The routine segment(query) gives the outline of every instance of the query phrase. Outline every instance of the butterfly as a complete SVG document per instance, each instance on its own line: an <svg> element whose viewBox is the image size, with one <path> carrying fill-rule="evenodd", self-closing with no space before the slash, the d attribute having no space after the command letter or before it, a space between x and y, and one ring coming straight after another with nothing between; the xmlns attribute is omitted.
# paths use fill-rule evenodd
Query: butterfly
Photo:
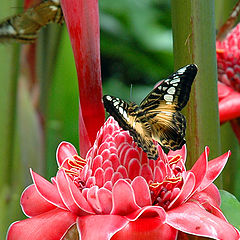
<svg viewBox="0 0 240 240"><path fill-rule="evenodd" d="M49 23L52 22L61 24L64 20L63 13L60 4L59 0L47 0L40 3L32 8L28 8L27 10L22 13L10 17L4 20L0 24L0 42L8 41L10 40L14 40L21 43L31 43L36 40L38 31Z"/></svg>
<svg viewBox="0 0 240 240"><path fill-rule="evenodd" d="M103 100L104 106L107 112L114 117L114 118L124 130L128 130L130 134L139 147L141 147L147 154L148 158L156 160L158 157L158 152L153 140L157 141L161 145L167 148L174 150L180 149L185 143L186 120L184 116L180 111L188 102L192 84L198 70L196 64L190 64L180 69L164 80L147 95L142 102L138 105L132 102L128 103L121 99L110 95L104 95Z"/></svg>

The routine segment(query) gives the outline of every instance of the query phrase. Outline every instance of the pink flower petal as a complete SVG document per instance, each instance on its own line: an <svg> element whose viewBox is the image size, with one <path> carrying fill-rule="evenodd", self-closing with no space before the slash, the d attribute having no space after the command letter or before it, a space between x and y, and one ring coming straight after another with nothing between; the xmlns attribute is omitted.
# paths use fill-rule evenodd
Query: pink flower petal
<svg viewBox="0 0 240 240"><path fill-rule="evenodd" d="M104 183L104 170L102 168L98 168L95 173L94 176L95 176L96 184L98 187L102 187Z"/></svg>
<svg viewBox="0 0 240 240"><path fill-rule="evenodd" d="M57 186L52 184L42 177L30 169L31 174L36 188L40 195L49 202L58 207L64 209L66 209L66 207L62 200L57 188Z"/></svg>
<svg viewBox="0 0 240 240"><path fill-rule="evenodd" d="M146 181L143 177L139 176L140 177L137 177L132 181L131 185L133 189L135 197L136 203L141 207L147 206L152 204L149 188L149 187Z"/></svg>
<svg viewBox="0 0 240 240"><path fill-rule="evenodd" d="M93 239L102 240L110 240L113 235L127 225L128 221L126 218L118 215L96 215L92 216L88 216L82 217L77 219L78 228L80 232L81 240L95 240Z"/></svg>
<svg viewBox="0 0 240 240"><path fill-rule="evenodd" d="M240 110L239 112L240 106L240 94L224 84L220 83L218 84L219 104L219 111L220 121L221 123L240 117Z"/></svg>
<svg viewBox="0 0 240 240"><path fill-rule="evenodd" d="M60 167L65 159L68 158L72 159L72 156L77 155L78 155L78 154L74 146L70 143L64 141L60 143L57 149L56 156L57 162L59 167Z"/></svg>
<svg viewBox="0 0 240 240"><path fill-rule="evenodd" d="M205 176L207 171L208 157L209 152L209 148L207 147L206 147L204 152L203 152L190 171L191 172L194 174L195 178L195 185L193 191L193 193L198 188Z"/></svg>
<svg viewBox="0 0 240 240"><path fill-rule="evenodd" d="M60 169L57 174L56 178L57 182L57 186L60 194L65 204L69 210L79 216L84 215L91 213L94 213L84 197L83 196L79 189L77 189L76 185L66 176L65 172L61 169Z"/></svg>
<svg viewBox="0 0 240 240"><path fill-rule="evenodd" d="M141 208L130 214L129 214L126 216L129 221L135 221L141 217L142 218L150 218L157 217L161 220L161 224L165 223L166 221L166 213L164 209L162 207L158 206L147 206L142 208Z"/></svg>
<svg viewBox="0 0 240 240"><path fill-rule="evenodd" d="M168 209L171 209L176 207L183 203L189 196L192 192L194 188L195 182L195 177L193 173L191 172L189 172L187 176L181 189L181 190L176 198L169 204Z"/></svg>
<svg viewBox="0 0 240 240"><path fill-rule="evenodd" d="M141 166L138 160L137 159L133 159L129 162L128 169L128 174L130 179L132 180L137 176L139 176L140 172Z"/></svg>
<svg viewBox="0 0 240 240"><path fill-rule="evenodd" d="M240 237L237 231L232 225L225 221L221 219L206 211L195 202L188 202L180 206L167 212L167 218L166 222L171 226L183 232L200 236L208 237L216 239L227 239L236 240Z"/></svg>
<svg viewBox="0 0 240 240"><path fill-rule="evenodd" d="M102 214L110 214L110 213L112 209L112 192L105 188L100 188L97 192L98 197L99 201L99 202L101 205L102 210Z"/></svg>
<svg viewBox="0 0 240 240"><path fill-rule="evenodd" d="M205 177L204 178L201 184L197 190L200 191L201 191L210 185L218 176L221 172L225 165L230 155L230 151L228 151L228 152L208 162L207 172Z"/></svg>
<svg viewBox="0 0 240 240"><path fill-rule="evenodd" d="M91 166L93 174L95 173L96 169L102 166L103 160L102 156L101 155L97 155L92 161L92 165Z"/></svg>
<svg viewBox="0 0 240 240"><path fill-rule="evenodd" d="M90 188L87 193L87 200L88 202L97 214L101 214L103 210L100 202L98 196L97 191L98 193L98 187L96 186L94 186Z"/></svg>
<svg viewBox="0 0 240 240"><path fill-rule="evenodd" d="M178 231L175 229L166 224L163 224L165 218L163 218L161 212L160 207L155 207L151 210L152 207L148 207L147 208L145 212L141 210L141 211L140 215L138 212L138 217L132 221L131 221L121 230L114 235L111 239L112 240L126 240L124 239L133 240L144 240L148 239L165 240L176 240L177 234ZM142 214L148 215L151 213L147 211L156 211L154 212L150 212L155 215L156 215L157 211L159 213L159 217L143 217L139 218L139 216L144 215ZM160 212L156 209L159 208Z"/></svg>
<svg viewBox="0 0 240 240"><path fill-rule="evenodd" d="M51 210L55 208L56 208L56 206L47 201L41 196L37 190L36 191L35 185L31 185L27 187L22 194L20 201L21 206L23 211L25 215L32 217Z"/></svg>
<svg viewBox="0 0 240 240"><path fill-rule="evenodd" d="M135 211L140 208L136 203L134 195L134 192L130 184L126 181L122 179L119 179L115 184L112 191L113 197L113 209L111 213L111 214L116 215L125 215Z"/></svg>
<svg viewBox="0 0 240 240"><path fill-rule="evenodd" d="M151 181L153 181L153 175L152 170L149 165L145 163L146 164L142 165L140 172L140 175L145 178L148 183Z"/></svg>
<svg viewBox="0 0 240 240"><path fill-rule="evenodd" d="M58 240L65 234L69 227L75 223L77 217L73 213L58 209L55 209L50 211L28 219L13 223L10 227L8 231L7 240L41 240L45 239Z"/></svg>
<svg viewBox="0 0 240 240"><path fill-rule="evenodd" d="M172 151L171 149L168 154L168 158L171 158L177 155L178 155L182 156L183 160L183 163L185 163L187 155L187 151L186 144L184 144L182 148L178 150Z"/></svg>

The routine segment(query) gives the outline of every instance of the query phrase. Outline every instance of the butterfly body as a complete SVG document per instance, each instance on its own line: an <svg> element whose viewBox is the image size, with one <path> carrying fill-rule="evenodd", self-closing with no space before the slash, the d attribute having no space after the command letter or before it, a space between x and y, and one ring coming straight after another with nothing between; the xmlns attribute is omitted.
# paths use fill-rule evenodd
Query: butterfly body
<svg viewBox="0 0 240 240"><path fill-rule="evenodd" d="M36 40L38 31L44 26L45 26L51 22L62 24L64 19L59 0L46 0L37 5L32 8L28 9L22 13L8 18L4 20L0 23L0 41L4 41L15 40L22 43L31 43Z"/></svg>
<svg viewBox="0 0 240 240"><path fill-rule="evenodd" d="M155 88L147 96L141 103L140 105L133 103L128 103L116 97L105 95L103 98L104 105L106 109L115 119L124 130L128 130L136 143L140 147L147 153L149 158L153 159L157 159L158 155L157 149L153 141L154 140L161 144L163 146L173 150L180 149L185 142L184 136L185 138L186 121L184 116L179 111L187 104L192 84L197 72L197 67L193 63L180 69L168 78L164 80Z"/></svg>

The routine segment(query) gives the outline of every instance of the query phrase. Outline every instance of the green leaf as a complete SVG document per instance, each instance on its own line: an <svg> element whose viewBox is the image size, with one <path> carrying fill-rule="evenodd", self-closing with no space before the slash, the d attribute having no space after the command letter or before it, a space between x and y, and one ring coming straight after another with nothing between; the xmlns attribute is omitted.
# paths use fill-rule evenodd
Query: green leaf
<svg viewBox="0 0 240 240"><path fill-rule="evenodd" d="M220 207L225 216L230 223L234 226L240 230L240 220L239 215L240 217L240 204L236 197L230 193L224 190L220 190L221 198L221 205Z"/></svg>

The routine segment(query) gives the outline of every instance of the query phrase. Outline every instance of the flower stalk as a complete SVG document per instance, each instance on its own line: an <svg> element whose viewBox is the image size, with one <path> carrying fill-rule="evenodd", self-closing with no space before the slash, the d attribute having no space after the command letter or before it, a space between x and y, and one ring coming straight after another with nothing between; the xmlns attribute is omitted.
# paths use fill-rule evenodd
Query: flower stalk
<svg viewBox="0 0 240 240"><path fill-rule="evenodd" d="M102 102L102 84L101 79L100 56L100 37L99 24L98 1L96 0L83 1L67 0L63 0L61 3L65 19L69 33L74 54L79 84L80 107L79 108L79 127L80 149L81 155L84 157L95 139L97 132L103 123L105 118L104 108Z"/></svg>
<svg viewBox="0 0 240 240"><path fill-rule="evenodd" d="M172 0L172 20L173 30L174 52L175 68L191 63L197 63L199 70L192 89L190 100L185 110L185 114L187 119L187 132L186 137L189 151L188 160L191 166L193 164L196 155L200 155L205 145L208 145L213 150L214 156L213 157L220 153L220 131L218 111L217 82L216 60L215 43L216 38L215 33L214 8L214 1L202 0L184 1L186 0Z"/></svg>

